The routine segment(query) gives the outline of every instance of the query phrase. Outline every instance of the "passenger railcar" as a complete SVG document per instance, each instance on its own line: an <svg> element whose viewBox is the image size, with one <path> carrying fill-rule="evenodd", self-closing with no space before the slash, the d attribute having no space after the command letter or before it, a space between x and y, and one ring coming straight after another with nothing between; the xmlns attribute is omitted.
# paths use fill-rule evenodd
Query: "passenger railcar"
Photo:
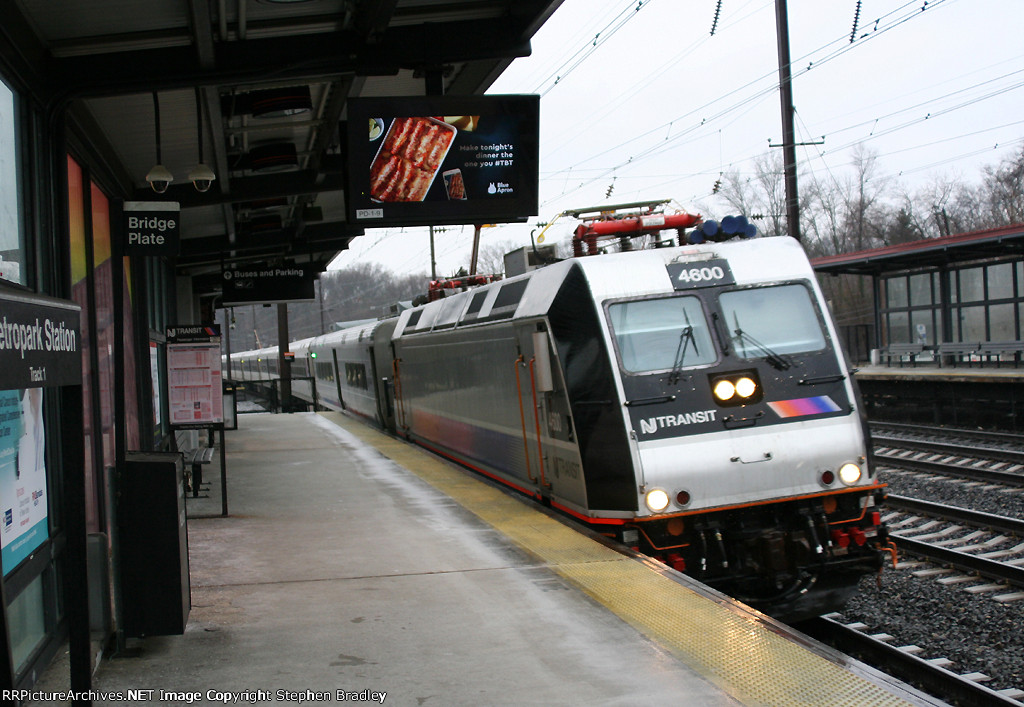
<svg viewBox="0 0 1024 707"><path fill-rule="evenodd" d="M813 272L799 243L789 238L765 238L572 259L406 311L396 318L309 341L321 404L350 411L523 492L619 540L765 610L792 619L836 609L845 602L864 573L878 571L890 545L877 506L885 494L869 463L869 439L859 398Z"/></svg>

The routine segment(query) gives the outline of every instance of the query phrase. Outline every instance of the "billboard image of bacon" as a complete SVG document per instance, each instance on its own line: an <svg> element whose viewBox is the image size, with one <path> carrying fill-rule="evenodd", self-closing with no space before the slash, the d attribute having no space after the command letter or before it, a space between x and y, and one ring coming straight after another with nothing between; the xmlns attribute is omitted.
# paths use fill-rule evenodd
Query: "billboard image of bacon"
<svg viewBox="0 0 1024 707"><path fill-rule="evenodd" d="M370 197L381 202L423 201L440 167L457 132L453 126L428 117L395 118L371 166L370 175Z"/></svg>

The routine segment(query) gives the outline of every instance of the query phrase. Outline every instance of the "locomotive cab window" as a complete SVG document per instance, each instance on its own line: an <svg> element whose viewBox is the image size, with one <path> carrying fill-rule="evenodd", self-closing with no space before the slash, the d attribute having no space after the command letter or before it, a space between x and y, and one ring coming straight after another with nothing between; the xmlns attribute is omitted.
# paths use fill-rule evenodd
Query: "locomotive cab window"
<svg viewBox="0 0 1024 707"><path fill-rule="evenodd" d="M713 344L709 326L699 298L691 296L685 296L613 303L607 309L623 369L633 374L710 364L717 360L717 353Z"/></svg>
<svg viewBox="0 0 1024 707"><path fill-rule="evenodd" d="M826 343L820 320L807 288L799 284L784 285L731 291L720 293L719 300L726 328L735 352L742 358L754 359L774 354L781 355L817 351L825 348Z"/></svg>

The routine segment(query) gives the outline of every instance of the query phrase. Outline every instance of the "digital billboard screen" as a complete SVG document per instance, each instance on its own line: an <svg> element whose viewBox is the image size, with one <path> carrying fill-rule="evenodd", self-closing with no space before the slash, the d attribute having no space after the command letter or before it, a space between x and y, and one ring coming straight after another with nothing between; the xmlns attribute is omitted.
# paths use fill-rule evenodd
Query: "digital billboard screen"
<svg viewBox="0 0 1024 707"><path fill-rule="evenodd" d="M347 136L349 180L348 213L350 222L366 227L400 225L478 224L524 220L538 213L539 95L497 95L485 96L398 97L351 99L348 105Z"/></svg>

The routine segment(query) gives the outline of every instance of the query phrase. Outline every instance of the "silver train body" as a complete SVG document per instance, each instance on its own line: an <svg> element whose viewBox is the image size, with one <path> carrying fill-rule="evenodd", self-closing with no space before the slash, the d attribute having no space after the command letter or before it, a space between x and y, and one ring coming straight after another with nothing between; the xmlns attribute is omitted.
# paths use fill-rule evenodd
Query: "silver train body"
<svg viewBox="0 0 1024 707"><path fill-rule="evenodd" d="M860 400L814 274L799 243L789 238L768 238L578 258L439 300L389 319L291 344L297 370L312 376L303 391L293 382L293 391L322 407L345 410L516 489L620 541L776 615L792 619L837 609L849 598L862 574L879 570L891 547L877 505L885 495L869 464L869 440ZM268 369L251 362L265 351L232 355L235 378Z"/></svg>

